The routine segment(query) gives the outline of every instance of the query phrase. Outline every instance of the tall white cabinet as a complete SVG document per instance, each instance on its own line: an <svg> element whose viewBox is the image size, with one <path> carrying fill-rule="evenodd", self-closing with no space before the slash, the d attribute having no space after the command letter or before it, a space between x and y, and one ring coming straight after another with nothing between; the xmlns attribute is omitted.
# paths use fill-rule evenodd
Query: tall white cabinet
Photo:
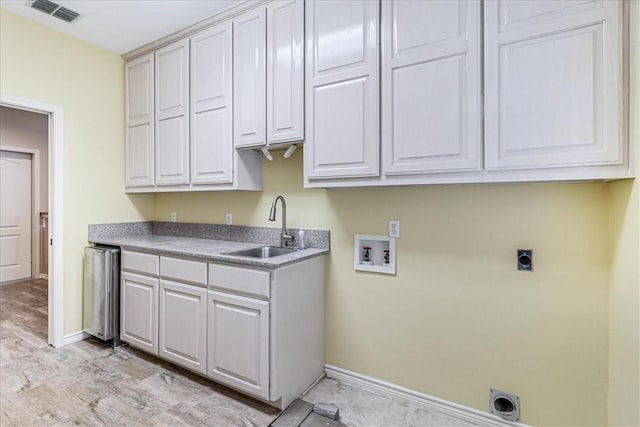
<svg viewBox="0 0 640 427"><path fill-rule="evenodd" d="M231 22L225 22L191 37L190 67L191 77L190 95L191 127L190 131L191 153L191 183L198 184L233 183L233 129L232 26Z"/></svg>
<svg viewBox="0 0 640 427"><path fill-rule="evenodd" d="M383 171L385 175L413 174L452 171L479 170L481 166L482 116L481 79L481 5L479 1L457 0L444 1L383 0L381 29L382 75L381 94L382 116L382 139Z"/></svg>
<svg viewBox="0 0 640 427"><path fill-rule="evenodd" d="M306 43L306 107L305 175L312 180L331 178L378 176L379 172L379 48L378 44L379 2L367 0L350 0L346 1L315 1L307 3L305 13Z"/></svg>
<svg viewBox="0 0 640 427"><path fill-rule="evenodd" d="M150 53L130 61L125 64L126 122L125 165L125 186L130 187L151 186L155 184L155 139L154 134L155 128L154 115L154 54Z"/></svg>
<svg viewBox="0 0 640 427"><path fill-rule="evenodd" d="M622 1L521 1L487 0L485 4L485 93L486 105L485 136L487 166L489 170L553 168L580 165L597 165L620 164L623 160L621 119L623 110L623 96L621 26Z"/></svg>
<svg viewBox="0 0 640 427"><path fill-rule="evenodd" d="M156 51L155 59L156 125L156 185L167 185L188 184L190 179L189 172L189 39L184 39Z"/></svg>

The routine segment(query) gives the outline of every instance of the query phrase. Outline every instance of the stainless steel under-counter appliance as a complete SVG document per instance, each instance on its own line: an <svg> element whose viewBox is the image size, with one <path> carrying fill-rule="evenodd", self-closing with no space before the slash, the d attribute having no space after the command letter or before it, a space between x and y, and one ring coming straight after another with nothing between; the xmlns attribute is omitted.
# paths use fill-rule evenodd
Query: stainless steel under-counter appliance
<svg viewBox="0 0 640 427"><path fill-rule="evenodd" d="M120 346L119 333L119 327L120 273L120 249L116 247L97 245L90 247L86 247L84 254L83 308L83 327L85 332L105 341L113 340L113 347Z"/></svg>

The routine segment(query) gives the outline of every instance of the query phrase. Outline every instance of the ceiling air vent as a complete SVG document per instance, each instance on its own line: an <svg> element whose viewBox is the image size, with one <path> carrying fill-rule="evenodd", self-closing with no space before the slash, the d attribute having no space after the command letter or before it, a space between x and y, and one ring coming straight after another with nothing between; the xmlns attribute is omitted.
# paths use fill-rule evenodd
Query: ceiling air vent
<svg viewBox="0 0 640 427"><path fill-rule="evenodd" d="M80 16L80 14L76 12L61 6L58 4L48 0L30 0L28 4L31 8L38 10L51 16L53 16L66 22L71 23L78 19Z"/></svg>

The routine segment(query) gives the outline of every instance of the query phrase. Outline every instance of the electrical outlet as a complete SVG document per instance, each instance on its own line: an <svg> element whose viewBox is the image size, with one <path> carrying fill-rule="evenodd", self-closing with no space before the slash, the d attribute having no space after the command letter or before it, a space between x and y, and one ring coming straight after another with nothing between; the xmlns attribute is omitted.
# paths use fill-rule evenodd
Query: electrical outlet
<svg viewBox="0 0 640 427"><path fill-rule="evenodd" d="M177 216L176 212L171 212L170 215L170 221L173 222L177 222Z"/></svg>
<svg viewBox="0 0 640 427"><path fill-rule="evenodd" d="M520 271L533 271L533 254L531 249L517 249L517 269Z"/></svg>
<svg viewBox="0 0 640 427"><path fill-rule="evenodd" d="M389 228L388 233L389 237L398 238L400 237L400 221L394 220L390 220L389 223Z"/></svg>
<svg viewBox="0 0 640 427"><path fill-rule="evenodd" d="M226 225L232 225L232 213L227 213L226 215L225 222L226 220Z"/></svg>

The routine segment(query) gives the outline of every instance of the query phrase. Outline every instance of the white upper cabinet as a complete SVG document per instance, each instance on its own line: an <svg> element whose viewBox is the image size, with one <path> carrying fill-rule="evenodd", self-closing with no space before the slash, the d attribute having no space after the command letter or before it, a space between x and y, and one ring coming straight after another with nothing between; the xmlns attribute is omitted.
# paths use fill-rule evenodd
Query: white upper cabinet
<svg viewBox="0 0 640 427"><path fill-rule="evenodd" d="M304 140L304 122L303 106L304 102L303 69L304 2L300 0L275 0L267 5L267 144L294 141Z"/></svg>
<svg viewBox="0 0 640 427"><path fill-rule="evenodd" d="M306 3L305 16L306 60L305 159L305 174L308 179L320 179L379 176L379 82L378 73L379 63L378 46L379 2L368 0L343 0L339 1L315 1Z"/></svg>
<svg viewBox="0 0 640 427"><path fill-rule="evenodd" d="M190 113L191 183L196 184L233 183L233 151L232 54L232 22L225 22L191 37L190 67L191 77Z"/></svg>
<svg viewBox="0 0 640 427"><path fill-rule="evenodd" d="M154 54L150 53L129 62L125 65L126 123L125 166L125 187L140 187L151 186L155 184L154 142Z"/></svg>
<svg viewBox="0 0 640 427"><path fill-rule="evenodd" d="M246 147L266 145L266 11L263 7L243 14L233 20L233 49L234 55L233 62L234 70L233 79L234 103L233 107L234 117L234 147Z"/></svg>
<svg viewBox="0 0 640 427"><path fill-rule="evenodd" d="M600 165L614 165L623 163L622 133L623 97L621 26L622 1L522 1L486 0L485 5L485 129L486 161L488 170L529 169Z"/></svg>
<svg viewBox="0 0 640 427"><path fill-rule="evenodd" d="M472 170L479 170L481 166L482 116L481 81L481 6L479 0L442 0L424 1L402 0L382 0L381 46L382 56L382 145L383 171L385 175L395 175Z"/></svg>
<svg viewBox="0 0 640 427"><path fill-rule="evenodd" d="M156 123L156 185L176 185L189 183L189 91L189 39L184 39L156 51L155 61Z"/></svg>

